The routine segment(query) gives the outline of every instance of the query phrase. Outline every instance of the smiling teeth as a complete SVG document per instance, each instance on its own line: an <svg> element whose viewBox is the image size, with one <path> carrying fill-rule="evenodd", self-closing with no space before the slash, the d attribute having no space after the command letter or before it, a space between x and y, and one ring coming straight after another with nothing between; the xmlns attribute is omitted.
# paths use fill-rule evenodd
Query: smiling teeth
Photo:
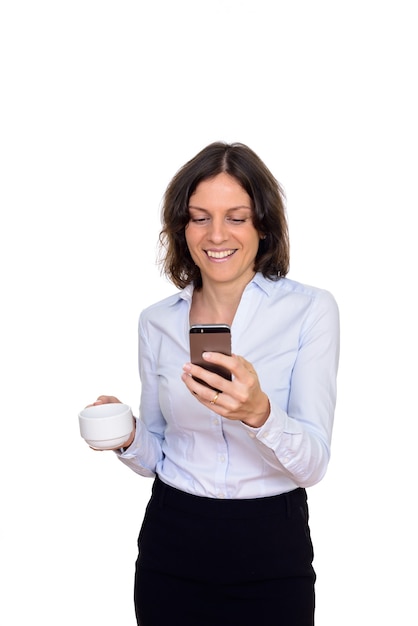
<svg viewBox="0 0 418 626"><path fill-rule="evenodd" d="M215 258L220 259L225 258L233 254L234 250L230 249L232 250L218 251L220 252L208 250L207 255L212 258Z"/></svg>

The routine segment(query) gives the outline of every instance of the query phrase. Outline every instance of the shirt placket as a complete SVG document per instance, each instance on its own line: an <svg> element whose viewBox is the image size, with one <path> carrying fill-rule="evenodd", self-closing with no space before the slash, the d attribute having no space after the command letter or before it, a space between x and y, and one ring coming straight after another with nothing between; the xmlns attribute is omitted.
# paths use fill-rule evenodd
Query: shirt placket
<svg viewBox="0 0 418 626"><path fill-rule="evenodd" d="M214 461L215 473L214 478L216 498L223 499L228 497L227 482L228 454L228 450L223 427L223 420L221 417L214 413L212 419L212 427L216 432L217 437L216 438L217 443L214 451L215 457Z"/></svg>

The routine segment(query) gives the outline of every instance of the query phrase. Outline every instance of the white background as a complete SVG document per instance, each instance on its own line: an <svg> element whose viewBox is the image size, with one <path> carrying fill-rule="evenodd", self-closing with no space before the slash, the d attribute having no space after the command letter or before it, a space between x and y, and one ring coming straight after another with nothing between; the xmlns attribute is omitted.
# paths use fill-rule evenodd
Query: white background
<svg viewBox="0 0 418 626"><path fill-rule="evenodd" d="M27 1L5 0L0 7L1 295L1 592L0 622L9 626L28 624L135 625L132 591L137 536L151 484L118 462L112 453L93 453L78 435L77 411L103 393L115 394L137 410L140 392L137 370L137 321L140 309L175 290L160 275L156 262L160 204L167 183L181 165L209 142L220 139L248 143L267 164L286 190L291 239L291 278L329 289L336 296L341 312L342 337L338 400L331 465L323 482L309 490L312 532L316 553L318 626L416 623L416 453L415 449L417 336L415 219L417 210L417 25L413 1L376 1L156 0L149 2L117 0Z"/></svg>

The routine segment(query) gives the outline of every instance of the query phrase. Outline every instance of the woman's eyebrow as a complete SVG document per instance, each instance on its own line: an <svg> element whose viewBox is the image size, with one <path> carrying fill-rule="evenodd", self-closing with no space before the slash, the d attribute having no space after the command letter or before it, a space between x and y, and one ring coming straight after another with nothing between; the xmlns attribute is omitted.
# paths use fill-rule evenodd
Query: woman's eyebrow
<svg viewBox="0 0 418 626"><path fill-rule="evenodd" d="M252 209L250 206L246 205L239 205L237 206L228 208L227 211L233 211L241 209L246 209L251 211ZM190 209L201 210L199 211L209 212L208 209L207 209L190 204L188 207Z"/></svg>

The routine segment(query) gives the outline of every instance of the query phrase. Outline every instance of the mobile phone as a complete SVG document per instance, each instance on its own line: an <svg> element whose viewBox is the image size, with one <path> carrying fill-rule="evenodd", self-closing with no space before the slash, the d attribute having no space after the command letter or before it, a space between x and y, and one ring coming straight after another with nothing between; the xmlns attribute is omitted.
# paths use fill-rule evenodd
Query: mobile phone
<svg viewBox="0 0 418 626"><path fill-rule="evenodd" d="M225 324L201 324L190 326L190 352L191 362L219 375L228 380L232 380L231 372L225 368L208 362L203 359L202 353L206 351L224 353L222 354L231 355L231 330L229 325ZM197 381L208 386L204 381L196 378Z"/></svg>

